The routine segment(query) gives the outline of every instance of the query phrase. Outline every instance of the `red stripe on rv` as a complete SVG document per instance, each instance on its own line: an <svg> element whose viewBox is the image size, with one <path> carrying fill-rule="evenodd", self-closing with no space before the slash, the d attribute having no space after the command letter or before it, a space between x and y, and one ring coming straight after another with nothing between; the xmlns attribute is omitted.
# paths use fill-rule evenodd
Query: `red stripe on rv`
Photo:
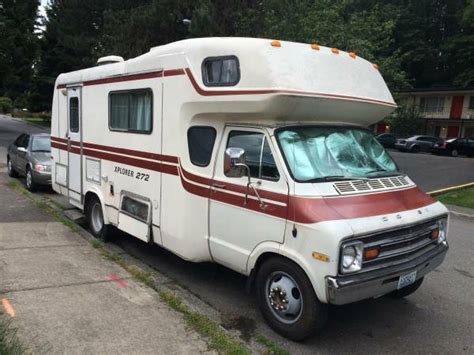
<svg viewBox="0 0 474 355"><path fill-rule="evenodd" d="M290 196L263 190L258 191L263 198L288 204L283 206L270 203L266 203L266 208L262 209L257 200L251 199L245 205L245 199L243 195L247 189L243 186L216 181L208 178L196 175L176 166L153 162L125 156L83 148L83 154L89 156L170 174L180 177L183 188L189 193L247 209L281 218L287 218L291 221L308 224L332 220L361 218L400 212L424 207L436 202L416 187L401 190L353 196L343 196L332 198L311 198ZM67 150L66 144L52 141L52 147L60 149ZM217 190L209 188L213 182L225 185L223 189ZM80 155L80 148L71 145L70 151ZM249 196L254 196L253 192L249 191ZM242 195L236 195L228 192L238 193Z"/></svg>

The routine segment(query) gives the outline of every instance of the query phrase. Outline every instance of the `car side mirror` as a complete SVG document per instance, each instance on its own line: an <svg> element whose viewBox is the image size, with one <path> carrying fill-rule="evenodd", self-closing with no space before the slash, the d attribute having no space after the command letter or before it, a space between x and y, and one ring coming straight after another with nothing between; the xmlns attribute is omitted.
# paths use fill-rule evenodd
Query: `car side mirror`
<svg viewBox="0 0 474 355"><path fill-rule="evenodd" d="M241 148L231 148L226 149L224 156L224 172L225 176L229 177L238 178L246 176L249 171L248 167L245 163L246 160L245 155L245 150ZM250 176L250 174L247 175Z"/></svg>
<svg viewBox="0 0 474 355"><path fill-rule="evenodd" d="M26 153L27 151L27 149L23 147L17 147L17 151L19 152Z"/></svg>

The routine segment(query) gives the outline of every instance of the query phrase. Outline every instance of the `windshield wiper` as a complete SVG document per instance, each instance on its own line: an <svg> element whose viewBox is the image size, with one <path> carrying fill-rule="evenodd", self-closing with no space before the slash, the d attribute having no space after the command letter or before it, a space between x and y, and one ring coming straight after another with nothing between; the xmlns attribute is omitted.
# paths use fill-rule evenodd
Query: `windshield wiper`
<svg viewBox="0 0 474 355"><path fill-rule="evenodd" d="M353 177L349 177L341 175L335 175L331 176L327 176L311 179L305 180L301 182L306 183L326 182L333 181L342 181L357 180L368 181L369 179L365 177L359 177L355 176Z"/></svg>

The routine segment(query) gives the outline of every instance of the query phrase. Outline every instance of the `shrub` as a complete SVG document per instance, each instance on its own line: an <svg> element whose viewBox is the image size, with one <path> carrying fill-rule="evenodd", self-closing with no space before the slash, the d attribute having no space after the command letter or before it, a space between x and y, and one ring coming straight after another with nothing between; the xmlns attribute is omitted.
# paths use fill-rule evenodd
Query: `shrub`
<svg viewBox="0 0 474 355"><path fill-rule="evenodd" d="M0 97L0 113L11 113L13 109L13 104L12 100L8 97Z"/></svg>

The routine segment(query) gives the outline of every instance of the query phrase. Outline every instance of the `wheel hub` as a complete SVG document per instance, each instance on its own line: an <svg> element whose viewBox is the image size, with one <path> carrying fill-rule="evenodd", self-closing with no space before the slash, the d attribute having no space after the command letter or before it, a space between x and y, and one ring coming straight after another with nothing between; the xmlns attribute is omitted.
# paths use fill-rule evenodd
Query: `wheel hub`
<svg viewBox="0 0 474 355"><path fill-rule="evenodd" d="M292 277L285 273L280 272L272 275L267 283L267 290L268 304L273 312L282 322L290 324L296 322L299 318L302 312L303 304L301 293L297 284Z"/></svg>

